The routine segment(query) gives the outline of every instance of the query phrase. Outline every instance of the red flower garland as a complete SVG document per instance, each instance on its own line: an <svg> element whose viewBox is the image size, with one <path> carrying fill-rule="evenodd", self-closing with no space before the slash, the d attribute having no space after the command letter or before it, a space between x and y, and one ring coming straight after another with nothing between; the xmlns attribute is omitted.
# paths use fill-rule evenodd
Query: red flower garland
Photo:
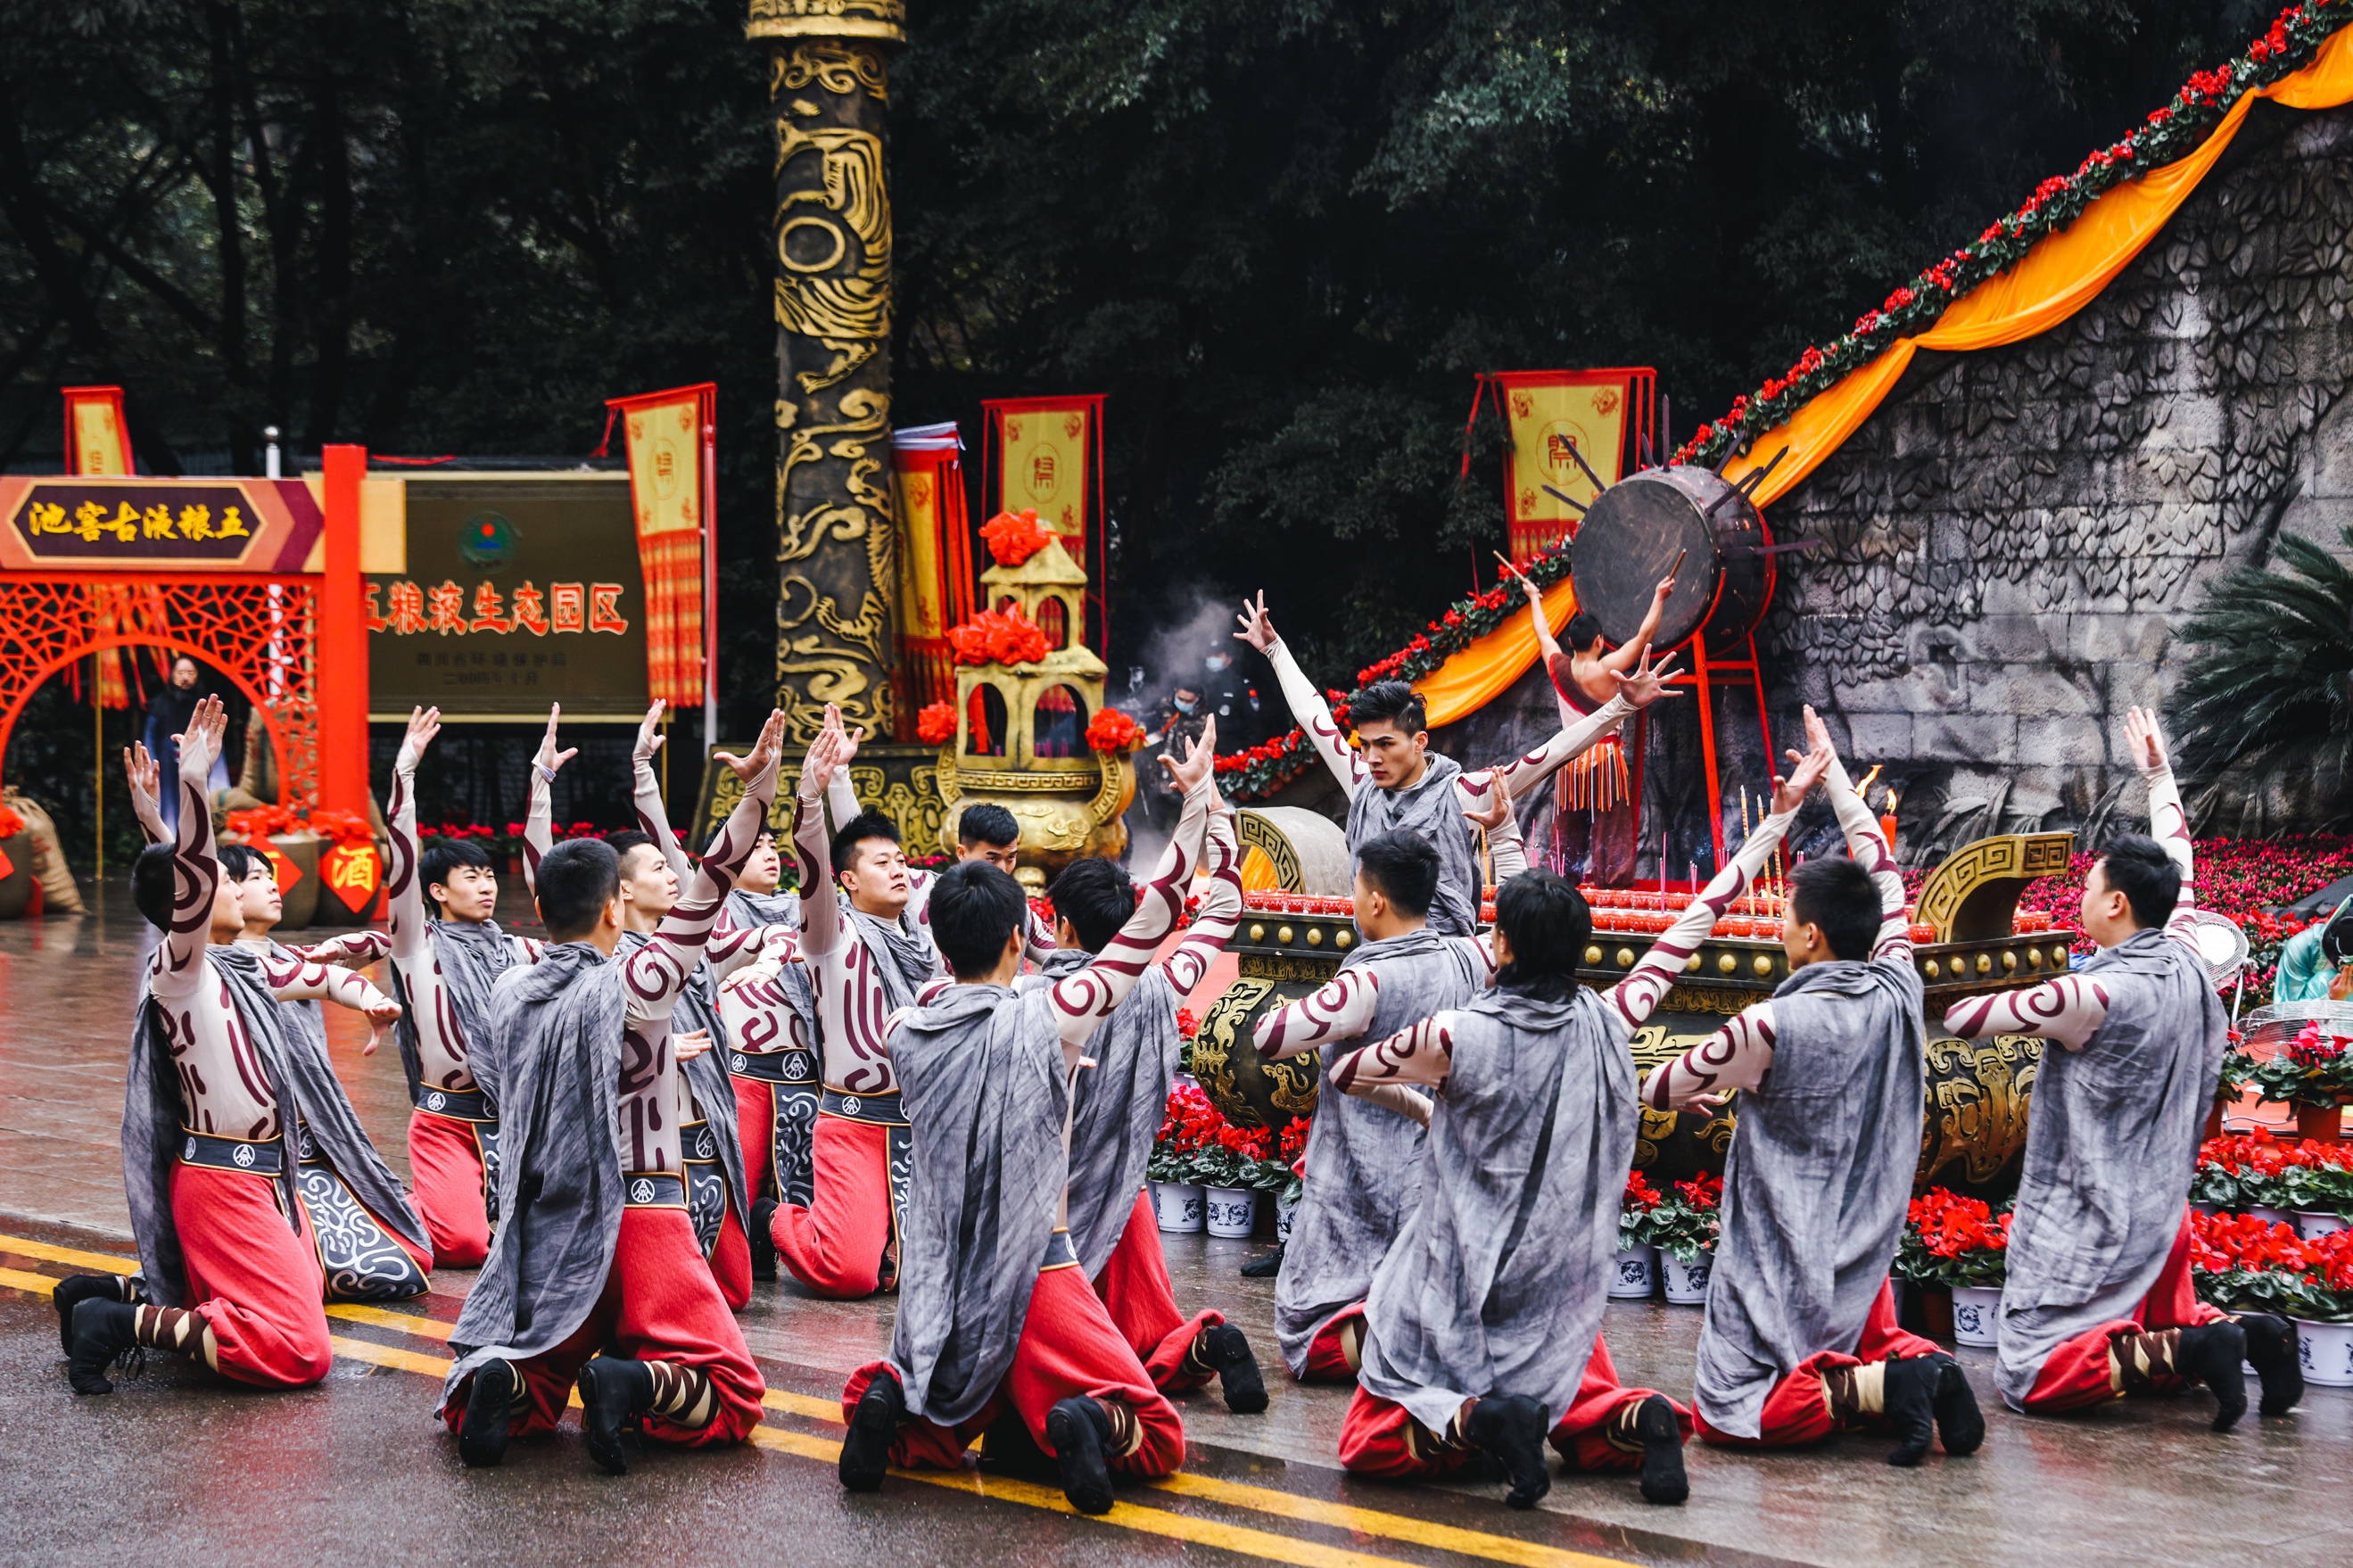
<svg viewBox="0 0 2353 1568"><path fill-rule="evenodd" d="M1121 710L1106 707L1096 713L1086 727L1085 737L1091 748L1099 752L1111 753L1133 751L1144 742L1145 730L1134 719Z"/></svg>
<svg viewBox="0 0 2353 1568"><path fill-rule="evenodd" d="M1057 542L1058 534L1039 523L1036 509L1026 509L1018 513L1002 511L983 526L980 532L997 563L1016 567L1038 552Z"/></svg>
<svg viewBox="0 0 2353 1568"><path fill-rule="evenodd" d="M1015 665L1038 662L1045 658L1050 648L1044 633L1016 609L982 611L971 622L950 628L947 636L954 646L954 663L978 666L990 664Z"/></svg>
<svg viewBox="0 0 2353 1568"><path fill-rule="evenodd" d="M923 743L935 745L944 744L954 737L957 729L957 717L954 704L942 700L926 705L918 713L916 726L917 738Z"/></svg>

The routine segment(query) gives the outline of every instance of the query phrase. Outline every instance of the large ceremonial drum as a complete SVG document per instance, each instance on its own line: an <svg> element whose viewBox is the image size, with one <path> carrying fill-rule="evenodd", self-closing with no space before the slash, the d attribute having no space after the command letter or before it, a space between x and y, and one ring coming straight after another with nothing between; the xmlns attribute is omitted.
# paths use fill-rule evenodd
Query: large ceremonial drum
<svg viewBox="0 0 2353 1568"><path fill-rule="evenodd" d="M1761 513L1738 489L1704 467L1677 466L1641 470L1602 492L1578 525L1572 549L1572 580L1578 610L1597 617L1605 638L1617 647L1631 643L1646 617L1657 583L1672 571L1677 584L1651 641L1660 652L1679 647L1701 631L1711 647L1728 647L1754 631L1769 605L1775 582L1770 537Z"/></svg>

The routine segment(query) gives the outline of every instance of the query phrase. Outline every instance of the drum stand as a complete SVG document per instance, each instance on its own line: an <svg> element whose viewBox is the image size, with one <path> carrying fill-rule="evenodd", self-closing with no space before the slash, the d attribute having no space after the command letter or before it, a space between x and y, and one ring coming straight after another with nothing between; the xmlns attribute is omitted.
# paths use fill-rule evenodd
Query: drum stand
<svg viewBox="0 0 2353 1568"><path fill-rule="evenodd" d="M1753 634L1743 637L1744 657L1725 660L1711 660L1704 632L1694 632L1688 645L1693 667L1668 679L1666 685L1696 689L1715 871L1726 865L1722 798L1712 697L1715 687L1747 685L1754 693L1769 774L1774 765L1769 720ZM1632 786L1639 817L1640 803L1643 801L1643 773L1647 756L1647 732L1645 728L1635 750ZM1662 839L1659 873L1662 892L1669 874ZM1638 725L1648 715L1638 715Z"/></svg>

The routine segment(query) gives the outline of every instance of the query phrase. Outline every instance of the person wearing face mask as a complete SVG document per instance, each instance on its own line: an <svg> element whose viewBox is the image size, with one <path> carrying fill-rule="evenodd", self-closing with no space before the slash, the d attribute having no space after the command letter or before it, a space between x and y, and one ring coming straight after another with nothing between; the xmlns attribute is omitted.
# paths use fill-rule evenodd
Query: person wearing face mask
<svg viewBox="0 0 2353 1568"><path fill-rule="evenodd" d="M1267 739L1268 727L1263 700L1256 685L1240 671L1229 649L1213 647L1202 659L1199 688L1201 710L1216 720L1219 734L1229 752L1246 749Z"/></svg>

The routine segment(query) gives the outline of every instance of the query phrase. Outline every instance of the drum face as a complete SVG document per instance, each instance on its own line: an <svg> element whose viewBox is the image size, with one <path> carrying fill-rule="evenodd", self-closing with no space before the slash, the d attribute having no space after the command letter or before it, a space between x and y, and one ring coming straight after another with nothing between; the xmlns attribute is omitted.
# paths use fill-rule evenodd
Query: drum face
<svg viewBox="0 0 2353 1568"><path fill-rule="evenodd" d="M1772 558L1753 552L1769 541L1761 515L1744 497L1726 494L1732 488L1707 468L1684 466L1639 471L1601 494L1578 526L1572 552L1572 580L1579 609L1596 616L1609 643L1622 647L1639 632L1656 584L1682 559L1676 584L1651 643L1662 651L1681 645L1704 626L1711 646L1727 648L1755 628L1769 602L1773 584Z"/></svg>

